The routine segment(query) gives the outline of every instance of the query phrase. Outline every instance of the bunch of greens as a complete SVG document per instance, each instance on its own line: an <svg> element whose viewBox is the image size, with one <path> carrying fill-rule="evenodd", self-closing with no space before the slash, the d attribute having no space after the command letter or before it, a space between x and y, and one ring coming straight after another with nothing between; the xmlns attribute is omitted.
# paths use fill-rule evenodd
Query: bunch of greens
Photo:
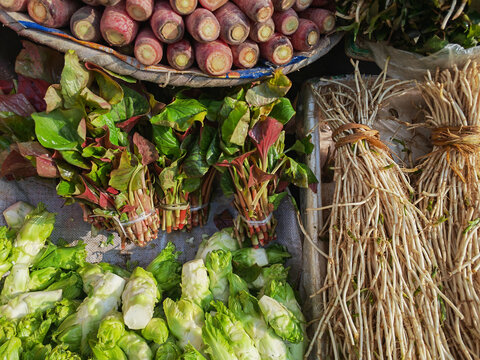
<svg viewBox="0 0 480 360"><path fill-rule="evenodd" d="M234 196L234 204L238 212L238 216L235 222L237 237L250 239L253 246L265 245L276 238L275 229L276 223L273 212L287 193L285 190L289 183L305 188L317 183L316 177L307 166L286 155L289 151L295 151L301 154L311 153L313 146L308 139L298 140L292 148L285 150L285 138L284 125L294 116L295 112L288 98L284 97L291 86L291 81L278 70L273 77L248 89L242 89L233 96L224 98L220 104L216 119L219 124L220 145L222 152L216 166L222 173L221 186L225 194Z"/></svg>
<svg viewBox="0 0 480 360"><path fill-rule="evenodd" d="M307 166L298 162L285 154L293 149L303 155L312 151L312 146L307 139L298 142L290 149L284 150L285 134L282 127L294 116L295 112L289 100L285 96L291 86L291 81L278 70L273 78L261 83L238 88L225 97L183 91L176 95L175 100L149 119L152 124L152 141L156 146L161 158L157 162L157 191L162 211L162 228L168 231L205 224L207 212L204 208L209 202L215 169L222 173L221 186L226 195L234 195L234 204L239 214L236 224L236 231L240 238L249 238L254 246L266 244L275 237L275 220L272 213L286 194L285 188L290 183L303 187L316 183L316 178Z"/></svg>
<svg viewBox="0 0 480 360"><path fill-rule="evenodd" d="M171 103L167 105L157 114L150 119L152 126L152 140L155 144L160 155L157 166L157 191L162 220L161 219L162 229L168 231L205 225L208 218L208 205L210 198L215 171L213 167L219 156L219 151L215 127L205 122L207 114L207 108L198 100L186 97L183 93L179 93Z"/></svg>
<svg viewBox="0 0 480 360"><path fill-rule="evenodd" d="M83 207L85 219L100 228L117 231L124 242L128 240L144 245L157 236L159 221L157 212L154 206L154 192L147 165L156 161L158 157L153 145L137 133L130 132L138 119L150 111L150 105L146 98L123 79L103 69L90 64L81 64L75 52L71 51L65 55L65 61L59 84L52 84L45 92L45 111L20 113L17 108L8 108L9 100L22 94L14 94L0 99L7 111L2 111L0 116L3 120L0 130L5 138L11 140L3 155L2 176L19 177L37 175L42 177L57 178L57 192L69 204L77 202Z"/></svg>
<svg viewBox="0 0 480 360"><path fill-rule="evenodd" d="M465 48L477 46L480 40L480 15L478 5L476 9L473 0L427 0L423 1L401 0L369 0L365 1L347 0L337 0L337 14L344 24L339 30L352 32L355 39L358 34L375 41L384 41L397 48L425 55L434 53L442 49L449 43L458 44Z"/></svg>

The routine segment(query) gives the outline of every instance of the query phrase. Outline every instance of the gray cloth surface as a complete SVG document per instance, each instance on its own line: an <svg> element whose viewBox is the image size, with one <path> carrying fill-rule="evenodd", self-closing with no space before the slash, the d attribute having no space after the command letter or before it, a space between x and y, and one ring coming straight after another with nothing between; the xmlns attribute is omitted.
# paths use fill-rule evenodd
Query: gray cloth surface
<svg viewBox="0 0 480 360"><path fill-rule="evenodd" d="M206 226L196 228L189 232L176 232L169 234L161 231L156 239L143 248L128 243L125 249L121 251L119 235L115 234L114 239L114 244L101 246L107 242L108 232L102 230L99 234L92 233L90 224L84 222L81 208L77 204L71 205L64 205L64 200L57 196L54 181L34 178L15 182L11 181L0 180L0 209L2 213L7 207L20 200L35 205L39 202L43 202L49 211L57 213L55 228L50 239L54 242L61 238L72 244L80 240L87 242L88 261L93 262L103 261L126 267L127 261L145 267L164 248L168 241L172 241L182 253L180 258L182 262L193 259L203 236L212 234L218 230L213 222L213 216L228 208L235 215L230 198L226 198L217 187L212 197L209 220ZM277 231L278 237L277 243L286 246L292 257L286 264L291 267L290 276L292 281L297 281L301 273L302 245L302 237L297 223L294 206L289 198L284 200L275 214L278 221ZM0 219L0 224L5 225L3 215Z"/></svg>

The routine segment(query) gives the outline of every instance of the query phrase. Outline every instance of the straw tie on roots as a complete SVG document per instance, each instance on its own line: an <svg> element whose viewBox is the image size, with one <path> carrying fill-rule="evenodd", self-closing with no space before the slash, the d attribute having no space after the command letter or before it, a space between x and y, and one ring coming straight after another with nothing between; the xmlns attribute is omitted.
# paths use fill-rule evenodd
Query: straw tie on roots
<svg viewBox="0 0 480 360"><path fill-rule="evenodd" d="M363 124L354 123L351 123L340 126L332 133L332 138L336 138L340 133L353 129L354 133L349 135L344 136L336 141L335 146L337 149L348 144L353 144L359 141L364 140L368 142L371 145L387 152L389 152L389 148L380 140L379 131L373 130L368 126Z"/></svg>
<svg viewBox="0 0 480 360"><path fill-rule="evenodd" d="M433 129L431 138L432 140L432 144L436 146L449 147L461 152L470 153L474 153L478 151L480 147L480 126L446 126L444 127L440 127Z"/></svg>
<svg viewBox="0 0 480 360"><path fill-rule="evenodd" d="M424 83L418 84L427 105L427 124L432 130L433 151L425 157L419 167L422 171L417 181L417 204L426 217L425 223L427 238L431 244L439 267L439 277L442 281L445 294L451 299L455 301L463 315L463 319L448 308L445 329L451 350L456 358L469 360L480 359L480 276L477 272L480 268L480 241L479 237L480 217L480 184L479 179L480 161L480 66L475 63L469 63L462 69L447 70L428 76Z"/></svg>
<svg viewBox="0 0 480 360"><path fill-rule="evenodd" d="M356 64L354 80L351 85L333 80L328 81L329 85L314 89L316 100L325 121L331 126L336 143L333 203L328 225L329 245L329 254L325 284L318 294L323 307L323 312L316 329L314 341L319 347L318 359L452 359L442 328L442 308L446 303L451 304L439 291L432 277L435 267L432 257L432 250L425 241L415 207L410 201L409 194L413 192L406 176L393 160L387 147L379 138L379 132L371 128L375 124L379 110L387 100L400 94L407 84L396 80L387 80L385 73L378 78L362 79Z"/></svg>

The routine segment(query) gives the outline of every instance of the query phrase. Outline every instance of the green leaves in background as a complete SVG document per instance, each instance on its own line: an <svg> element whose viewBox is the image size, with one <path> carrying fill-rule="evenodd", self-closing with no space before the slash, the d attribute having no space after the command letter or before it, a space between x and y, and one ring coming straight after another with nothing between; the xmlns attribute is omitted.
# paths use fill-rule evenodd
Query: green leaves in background
<svg viewBox="0 0 480 360"><path fill-rule="evenodd" d="M285 96L289 90L292 84L290 80L280 70L274 72L274 76L248 90L245 97L248 104L252 106L264 106L271 103L275 101L279 98Z"/></svg>
<svg viewBox="0 0 480 360"><path fill-rule="evenodd" d="M284 97L280 98L278 101L274 106L270 113L267 115L277 120L283 124L284 125L293 118L293 117L296 113L289 99Z"/></svg>
<svg viewBox="0 0 480 360"><path fill-rule="evenodd" d="M85 115L84 111L78 108L73 108L68 110L56 109L48 114L44 113L35 113L31 115L35 122L35 132L39 141L44 147L57 150L80 150L81 146L85 140L85 133L82 127L82 120Z"/></svg>
<svg viewBox="0 0 480 360"><path fill-rule="evenodd" d="M153 125L153 140L160 154L164 155L168 157L178 158L181 154L180 143L174 133L172 128L165 126Z"/></svg>
<svg viewBox="0 0 480 360"><path fill-rule="evenodd" d="M60 82L61 88L61 93L64 100L64 104L67 109L78 105L79 101L79 97L82 92L87 86L90 79L90 75L89 71L85 69L84 65L80 63L78 57L74 51L70 50L65 55L65 64L62 73Z"/></svg>
<svg viewBox="0 0 480 360"><path fill-rule="evenodd" d="M194 99L178 98L178 96L174 101L165 107L159 114L152 117L150 122L155 125L161 125L170 127L178 131L185 132L197 121L203 124L205 118L207 114L207 108L202 103Z"/></svg>
<svg viewBox="0 0 480 360"><path fill-rule="evenodd" d="M231 145L243 146L249 130L250 122L250 110L246 102L227 97L224 101L219 113L220 121L221 137L223 142L227 147L231 147Z"/></svg>
<svg viewBox="0 0 480 360"><path fill-rule="evenodd" d="M282 175L282 179L290 182L296 186L304 188L308 188L309 184L314 184L319 182L316 177L308 166L302 163L296 161L291 158L287 157L287 165L283 174Z"/></svg>

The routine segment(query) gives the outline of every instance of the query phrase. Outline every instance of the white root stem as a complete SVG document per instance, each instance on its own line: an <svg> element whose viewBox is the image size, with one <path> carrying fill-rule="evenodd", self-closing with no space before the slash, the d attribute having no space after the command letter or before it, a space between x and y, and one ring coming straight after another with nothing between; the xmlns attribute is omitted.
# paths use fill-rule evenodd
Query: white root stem
<svg viewBox="0 0 480 360"><path fill-rule="evenodd" d="M480 218L480 182L478 181L480 168L480 146L461 144L456 147L438 144L420 166L422 171L417 183L418 205L427 218L426 223L428 239L434 250L445 295L454 301L463 316L460 316L447 307L447 316L444 328L447 336L450 340L450 347L455 358L472 360L480 359L480 276L476 273L480 266L480 248L479 227L470 225ZM434 129L438 128L480 127L480 65L470 62L462 70L444 71L431 75L424 83L419 86L427 106L428 125Z"/></svg>
<svg viewBox="0 0 480 360"><path fill-rule="evenodd" d="M425 237L419 211L411 202L410 195L413 191L407 176L393 160L386 150L377 146L379 140L367 138L338 147L335 154L334 178L335 188L329 221L329 254L325 284L316 296L321 296L324 313L316 326L314 341L318 347L318 357L322 359L422 359L454 359L449 351L446 337L442 329L442 307L444 295L440 293L437 283L438 279L432 276L436 267L434 251ZM314 90L317 103L325 120L334 131L342 126L355 123L373 126L383 102L402 93L407 83L386 78L385 73L373 80L361 78L357 63L353 85L326 80L330 84ZM344 137L362 133L363 129L351 129L334 136L337 142ZM314 350L312 344L306 354Z"/></svg>

